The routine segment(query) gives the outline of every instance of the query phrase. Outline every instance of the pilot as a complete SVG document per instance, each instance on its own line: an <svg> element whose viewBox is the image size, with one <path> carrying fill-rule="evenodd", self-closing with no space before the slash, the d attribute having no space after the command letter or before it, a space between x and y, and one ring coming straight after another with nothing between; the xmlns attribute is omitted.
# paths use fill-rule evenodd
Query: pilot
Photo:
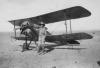
<svg viewBox="0 0 100 68"><path fill-rule="evenodd" d="M21 24L21 28L20 31L21 29L21 34L24 34L26 38L30 33L32 31L29 29L25 29L25 27L30 25L29 21L25 21ZM26 50L29 50L29 44L26 44L26 41L23 45L23 49L22 52ZM27 38L26 39L27 41Z"/></svg>
<svg viewBox="0 0 100 68"><path fill-rule="evenodd" d="M38 52L44 52L45 40L47 28L46 28L44 23L42 22L38 25L40 25L39 29L39 33L38 44Z"/></svg>
<svg viewBox="0 0 100 68"><path fill-rule="evenodd" d="M30 24L29 21L24 21L21 25L21 27L25 26Z"/></svg>
<svg viewBox="0 0 100 68"><path fill-rule="evenodd" d="M24 21L21 25L21 29L20 27L21 33L22 33L25 27L30 25L29 21ZM26 30L26 31L30 32L27 30ZM24 32L25 32L25 31L24 30Z"/></svg>

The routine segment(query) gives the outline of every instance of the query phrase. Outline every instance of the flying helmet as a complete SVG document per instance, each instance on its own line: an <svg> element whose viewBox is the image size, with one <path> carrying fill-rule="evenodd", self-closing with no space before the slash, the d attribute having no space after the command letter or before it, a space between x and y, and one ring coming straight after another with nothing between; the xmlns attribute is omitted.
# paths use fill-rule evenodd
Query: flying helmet
<svg viewBox="0 0 100 68"><path fill-rule="evenodd" d="M25 21L20 25L25 26L30 25L29 21Z"/></svg>

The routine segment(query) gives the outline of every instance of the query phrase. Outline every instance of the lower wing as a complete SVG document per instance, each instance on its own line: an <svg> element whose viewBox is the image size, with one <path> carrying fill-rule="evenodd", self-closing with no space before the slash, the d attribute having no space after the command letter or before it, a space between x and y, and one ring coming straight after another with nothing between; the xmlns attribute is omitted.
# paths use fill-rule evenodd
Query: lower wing
<svg viewBox="0 0 100 68"><path fill-rule="evenodd" d="M78 40L91 39L93 38L93 36L87 33L71 33L73 34L68 34L58 35L54 35L48 36L46 37L46 41L50 42L57 41L65 41L74 40Z"/></svg>
<svg viewBox="0 0 100 68"><path fill-rule="evenodd" d="M69 34L57 35L52 35L46 36L45 41L48 42L62 41L66 41L75 40L79 40L92 39L93 37L93 36L87 33L71 33L73 34ZM13 37L14 39L19 40L26 40L26 38L24 37ZM27 40L35 41L35 39L31 38L33 39L30 38L27 38Z"/></svg>
<svg viewBox="0 0 100 68"><path fill-rule="evenodd" d="M26 40L26 38L27 37L11 37L17 40ZM29 38L27 38L28 41L35 41L35 39Z"/></svg>

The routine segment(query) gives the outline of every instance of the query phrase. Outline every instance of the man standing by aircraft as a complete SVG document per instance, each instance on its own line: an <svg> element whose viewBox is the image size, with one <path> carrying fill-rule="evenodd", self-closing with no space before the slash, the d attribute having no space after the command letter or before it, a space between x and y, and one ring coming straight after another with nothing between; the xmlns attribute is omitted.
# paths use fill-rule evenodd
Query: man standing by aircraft
<svg viewBox="0 0 100 68"><path fill-rule="evenodd" d="M25 21L21 24L21 28L20 31L21 29L21 34L24 34L26 38L25 40L27 41L27 37L29 33L30 35L31 30L29 29L25 29L25 27L30 26L29 21ZM23 45L23 49L22 52L26 50L29 50L29 43L28 45L26 41Z"/></svg>
<svg viewBox="0 0 100 68"><path fill-rule="evenodd" d="M44 52L45 40L47 28L46 28L44 23L42 22L40 23L39 32L38 45L38 52Z"/></svg>

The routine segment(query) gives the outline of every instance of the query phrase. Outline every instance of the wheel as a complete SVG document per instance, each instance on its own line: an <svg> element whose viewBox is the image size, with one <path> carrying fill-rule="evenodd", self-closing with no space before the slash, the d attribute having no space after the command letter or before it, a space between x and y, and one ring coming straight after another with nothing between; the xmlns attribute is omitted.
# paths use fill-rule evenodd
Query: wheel
<svg viewBox="0 0 100 68"><path fill-rule="evenodd" d="M27 44L25 43L23 43L22 49L22 53L23 52L27 50Z"/></svg>

